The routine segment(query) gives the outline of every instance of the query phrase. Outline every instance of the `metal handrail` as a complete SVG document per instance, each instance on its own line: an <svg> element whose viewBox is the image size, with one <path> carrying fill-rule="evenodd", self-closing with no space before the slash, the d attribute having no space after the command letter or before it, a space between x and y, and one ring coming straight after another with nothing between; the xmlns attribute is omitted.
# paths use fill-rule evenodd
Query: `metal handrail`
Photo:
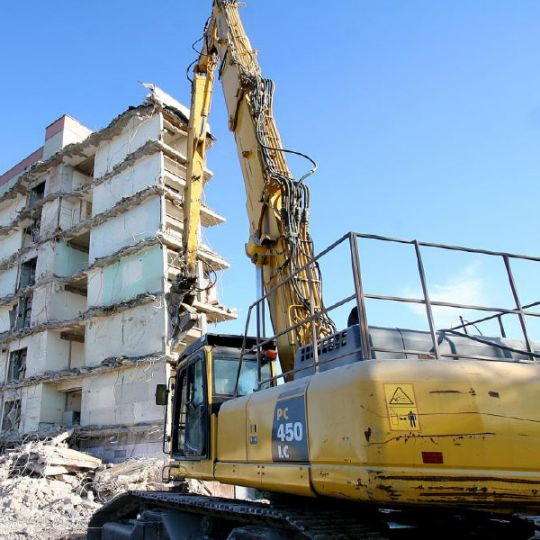
<svg viewBox="0 0 540 540"><path fill-rule="evenodd" d="M257 352L259 386L310 368L318 372L319 366L328 362L319 358L318 348L321 341L317 335L314 322L341 306L356 299L362 346L361 351L363 358L372 358L372 352L382 352L424 355L437 359L444 358L467 358L483 360L506 361L500 358L440 352L433 314L433 307L444 307L489 312L494 315L456 326L454 329L462 328L497 318L510 314L518 316L526 348L522 353L533 363L539 355L535 352L530 339L526 321L527 316L540 317L540 312L530 311L529 308L540 305L540 301L522 306L510 264L510 260L523 260L540 262L540 257L453 245L402 239L363 233L351 232L342 236L289 276L263 294L248 307L245 330L247 336L252 319L252 311L256 309L256 344L248 349L245 338L237 373L237 386L244 355ZM515 304L515 308L507 308L434 300L430 298L428 282L422 256L422 248L431 248L493 256L502 258ZM270 296L295 278L307 268L348 240L349 245L354 288L354 293L328 307L322 306L318 310L310 309L309 316L270 337L266 336L264 306ZM414 248L422 291L422 298L416 298L368 293L364 292L361 273L359 240L372 240L410 245ZM365 303L366 299L391 301L425 305L432 346L432 351L410 351L386 349L370 345L367 311ZM310 364L272 377L261 380L261 349L282 336L306 324L312 324L313 360ZM501 323L501 333L506 337ZM519 362L525 360L515 359ZM263 330L261 337L261 325Z"/></svg>

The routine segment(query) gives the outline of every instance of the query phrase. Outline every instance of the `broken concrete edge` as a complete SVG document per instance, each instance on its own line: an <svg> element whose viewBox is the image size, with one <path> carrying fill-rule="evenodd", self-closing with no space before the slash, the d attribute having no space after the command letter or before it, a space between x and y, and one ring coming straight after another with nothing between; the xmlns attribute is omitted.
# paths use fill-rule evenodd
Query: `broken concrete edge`
<svg viewBox="0 0 540 540"><path fill-rule="evenodd" d="M162 196L173 201L180 199L180 195L165 186L155 184L128 197L124 197L117 202L114 206L66 230L55 230L50 234L29 246L21 248L10 256L0 261L0 271L5 270L19 263L20 259L27 253L44 244L54 240L70 241L91 228L96 227L115 217L124 213L133 207L153 196Z"/></svg>
<svg viewBox="0 0 540 540"><path fill-rule="evenodd" d="M210 247L200 242L197 253L197 258L207 265L209 269L216 272L230 268L230 264L217 253L213 251ZM181 253L183 249L181 240L166 232L162 232L160 236L161 242L173 251Z"/></svg>
<svg viewBox="0 0 540 540"><path fill-rule="evenodd" d="M51 273L44 274L41 278L32 285L21 289L14 294L5 296L0 299L0 307L5 307L14 304L19 298L24 296L38 288L53 283L61 285L68 285L71 283L87 279L87 273L93 270L114 264L124 258L140 252L146 248L158 245L164 245L164 237L159 233L151 238L143 240L133 245L124 247L112 254L95 260L93 264L77 273L70 276L61 276ZM225 313L232 317L237 318L237 313L233 310L210 310L210 312L218 314ZM198 302L198 307L203 311L208 310L205 303ZM4 334L0 334L0 343L3 339ZM202 258L205 255L203 251ZM94 308L102 306L94 306Z"/></svg>
<svg viewBox="0 0 540 540"><path fill-rule="evenodd" d="M130 107L125 111L113 119L108 126L91 134L81 142L69 144L48 158L37 162L26 171L19 176L16 181L0 198L0 203L9 198L10 191L17 190L23 194L28 192L28 185L40 175L45 173L52 167L60 164L66 158L80 157L84 159L90 156L85 155L84 151L98 146L100 142L108 141L120 134L134 116L138 116L143 120L150 117L155 112L156 103L145 102L137 107Z"/></svg>
<svg viewBox="0 0 540 540"><path fill-rule="evenodd" d="M50 241L68 241L73 239L93 227L99 226L110 219L124 213L132 207L153 196L165 196L166 193L162 186L157 185L153 185L139 192L132 196L123 198L112 207L97 215L81 222L67 230L55 230L50 234L29 246L20 249L9 257L0 262L0 270L4 270L18 263L20 259L27 253Z"/></svg>
<svg viewBox="0 0 540 540"><path fill-rule="evenodd" d="M19 298L24 296L38 288L54 283L61 285L68 285L75 282L87 279L86 272L92 269L90 267L70 276L62 276L49 272L45 273L32 285L19 289L16 293L9 295L0 298L0 307L7 307L14 303Z"/></svg>
<svg viewBox="0 0 540 540"><path fill-rule="evenodd" d="M20 297L40 287L52 283L67 284L86 279L87 273L95 269L104 267L119 261L123 258L137 253L148 247L162 244L159 234L154 237L143 240L133 245L123 247L117 251L110 255L95 259L93 264L70 276L60 276L50 272L45 274L32 285L19 290L15 294L3 296L0 300L0 307L4 307L11 304Z"/></svg>
<svg viewBox="0 0 540 540"><path fill-rule="evenodd" d="M14 381L0 385L0 392L4 392L44 383L58 382L85 377L90 377L114 371L121 369L125 369L163 361L174 364L175 359L171 356L162 352L156 352L151 354L138 357L127 357L123 356L104 359L101 363L96 366L85 366L78 368L73 368L56 371L49 371L29 377L19 381Z"/></svg>
<svg viewBox="0 0 540 540"><path fill-rule="evenodd" d="M0 227L0 236L4 236L14 229L18 227L21 222L27 219L31 219L33 213L42 208L45 203L50 202L58 198L75 198L84 197L84 192L80 189L69 192L59 192L51 193L29 206L25 206L14 218L8 225Z"/></svg>
<svg viewBox="0 0 540 540"><path fill-rule="evenodd" d="M159 300L160 303L165 301L165 293L162 291L151 293L142 293L131 299L107 306L97 306L91 307L77 317L66 321L52 321L27 328L15 332L9 331L0 334L0 343L5 343L21 339L30 335L48 330L54 330L58 331L71 329L83 325L86 321L113 313L118 313L149 303Z"/></svg>
<svg viewBox="0 0 540 540"><path fill-rule="evenodd" d="M101 142L109 141L121 133L134 116L138 116L142 121L152 116L157 111L161 111L170 123L186 134L188 121L185 114L177 108L163 102L152 92L141 105L131 106L125 111L115 117L106 127L91 134L81 142L70 144L48 158L37 162L19 176L10 188L0 196L0 204L6 200L13 198L18 194L27 194L29 190L29 184L52 167L60 164L66 159L79 157L84 160L91 156L87 155L92 148L97 148ZM209 134L210 142L216 139ZM185 156L178 153L185 161Z"/></svg>

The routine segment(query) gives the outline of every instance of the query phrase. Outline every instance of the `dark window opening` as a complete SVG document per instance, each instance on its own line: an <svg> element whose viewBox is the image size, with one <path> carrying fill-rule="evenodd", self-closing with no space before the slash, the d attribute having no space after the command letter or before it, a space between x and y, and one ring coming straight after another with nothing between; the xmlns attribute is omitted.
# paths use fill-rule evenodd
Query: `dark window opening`
<svg viewBox="0 0 540 540"><path fill-rule="evenodd" d="M19 297L17 304L14 308L10 313L10 321L12 326L12 330L21 330L30 327L32 307L32 295L30 294Z"/></svg>
<svg viewBox="0 0 540 540"><path fill-rule="evenodd" d="M91 218L92 216L92 201L83 200L81 201L80 202L80 221L83 221Z"/></svg>
<svg viewBox="0 0 540 540"><path fill-rule="evenodd" d="M30 194L29 205L32 206L38 201L44 198L45 188L45 181L41 183L40 183L30 190Z"/></svg>
<svg viewBox="0 0 540 540"><path fill-rule="evenodd" d="M26 367L27 347L19 350L11 352L10 354L7 375L7 382L19 381L25 378Z"/></svg>
<svg viewBox="0 0 540 540"><path fill-rule="evenodd" d="M4 408L2 418L2 431L15 431L19 429L21 413L21 400L12 400L4 402Z"/></svg>
<svg viewBox="0 0 540 540"><path fill-rule="evenodd" d="M37 261L37 257L27 261L20 266L19 283L18 290L31 286L35 284L35 278Z"/></svg>
<svg viewBox="0 0 540 540"><path fill-rule="evenodd" d="M36 214L31 223L24 229L23 234L23 248L33 243L38 241L40 236L41 220L41 209Z"/></svg>
<svg viewBox="0 0 540 540"><path fill-rule="evenodd" d="M78 236L73 237L68 243L69 246L80 251L87 253L89 252L90 238L90 232L88 231L83 233Z"/></svg>
<svg viewBox="0 0 540 540"><path fill-rule="evenodd" d="M81 389L77 389L66 392L65 401L65 410L63 418L63 423L68 426L80 425L81 411L82 391Z"/></svg>

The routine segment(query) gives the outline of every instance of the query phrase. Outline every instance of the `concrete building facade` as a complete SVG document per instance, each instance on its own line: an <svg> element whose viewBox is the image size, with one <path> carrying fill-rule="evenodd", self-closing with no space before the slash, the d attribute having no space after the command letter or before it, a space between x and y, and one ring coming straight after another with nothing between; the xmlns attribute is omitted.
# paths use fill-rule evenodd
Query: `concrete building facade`
<svg viewBox="0 0 540 540"><path fill-rule="evenodd" d="M82 448L111 460L161 452L163 409L154 404L155 384L166 382L168 375L167 361L177 355L183 344L175 345L172 340L172 317L177 309L169 289L182 269L183 190L185 185L188 110L156 87L142 105L128 109L100 131L92 132L70 116L64 116L46 128L44 146L0 177L0 438L52 429L62 425L75 427ZM229 266L219 255L201 243L199 255L199 323L186 338L187 343L206 331L206 324L235 318L235 313L218 302L214 274ZM225 220L205 205L200 213L203 227L218 225Z"/></svg>

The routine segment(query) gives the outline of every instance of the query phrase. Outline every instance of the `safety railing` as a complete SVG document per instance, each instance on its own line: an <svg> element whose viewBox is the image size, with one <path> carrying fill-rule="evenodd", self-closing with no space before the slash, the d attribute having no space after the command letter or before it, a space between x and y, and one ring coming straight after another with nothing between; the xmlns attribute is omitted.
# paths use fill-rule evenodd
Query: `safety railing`
<svg viewBox="0 0 540 540"><path fill-rule="evenodd" d="M361 345L357 353L364 359L374 358L376 353L418 355L435 359L446 358L465 358L481 360L501 360L501 357L481 356L464 353L440 352L439 338L442 333L456 335L518 354L526 359L516 361L536 361L540 356L540 351L536 352L530 337L526 317L540 317L540 313L530 309L540 305L540 300L524 305L521 302L511 265L514 260L540 262L540 257L443 244L401 239L376 235L349 232L321 252L311 261L264 294L249 306L246 320L244 336L248 335L253 320L255 324L256 345L248 349L245 340L238 370L239 376L244 355L256 353L257 357L259 387L275 383L280 378L288 379L292 374L309 369L318 371L325 362L319 360L319 351L325 340L318 333L317 320L325 315L332 318L331 312L348 303L354 302L361 336ZM502 261L515 307L503 307L436 300L430 296L423 255L426 248L491 256ZM309 316L274 335L267 336L267 318L268 300L281 287L285 286L311 264L318 264L341 245L347 245L352 272L353 290L347 295L331 305L315 310L312 303ZM421 288L421 296L417 298L406 296L387 295L364 292L359 244L360 240L373 240L393 244L409 245L413 251ZM371 343L366 300L403 303L424 306L428 330L431 340L431 350L397 349L376 346ZM312 363L265 379L260 379L264 350L275 344L277 339L307 324L311 325L311 343L302 345L312 345ZM502 338L507 338L502 318L509 315L518 316L524 350L508 346L468 334L469 329L487 321L497 320ZM472 311L488 312L492 315L467 322L460 316L460 324L450 328L436 329L433 308L451 308ZM339 357L328 360L334 361Z"/></svg>

